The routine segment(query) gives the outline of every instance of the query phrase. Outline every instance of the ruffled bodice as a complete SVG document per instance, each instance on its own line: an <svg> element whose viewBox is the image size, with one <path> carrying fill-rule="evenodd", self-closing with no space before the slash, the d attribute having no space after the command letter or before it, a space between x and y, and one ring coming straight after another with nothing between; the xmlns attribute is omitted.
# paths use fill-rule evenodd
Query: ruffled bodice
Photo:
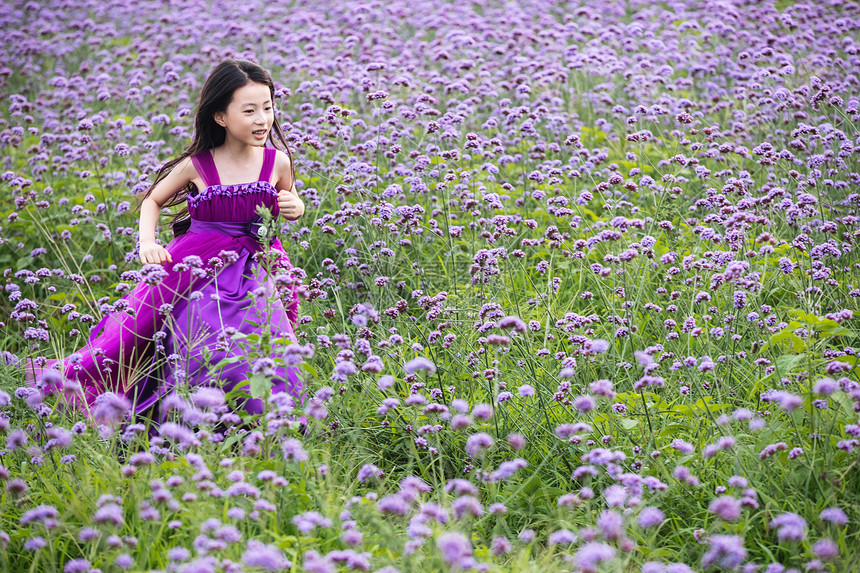
<svg viewBox="0 0 860 573"><path fill-rule="evenodd" d="M207 221L246 222L256 215L256 206L262 205L268 208L274 217L278 216L279 212L276 189L267 181L256 181L256 182L234 185L214 185L206 187L203 191L194 196L189 195L187 200L189 213L192 218Z"/></svg>
<svg viewBox="0 0 860 573"><path fill-rule="evenodd" d="M221 184L220 179L214 164L210 151L204 151L192 156L192 161L206 187L201 191L187 197L188 210L191 218L205 221L246 222L255 217L257 205L262 205L268 208L275 218L280 214L277 199L277 191L269 181L271 176L277 151L272 148L266 148L263 165L257 181L246 183L230 185Z"/></svg>

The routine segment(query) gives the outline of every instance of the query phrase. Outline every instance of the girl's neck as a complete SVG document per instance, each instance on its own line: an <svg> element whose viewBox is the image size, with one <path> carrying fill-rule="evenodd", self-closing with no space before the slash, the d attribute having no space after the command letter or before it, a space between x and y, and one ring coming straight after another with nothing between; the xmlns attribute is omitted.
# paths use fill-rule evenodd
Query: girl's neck
<svg viewBox="0 0 860 573"><path fill-rule="evenodd" d="M212 150L213 153L218 153L222 159L237 167L240 167L257 163L260 153L257 149L258 146L253 146L241 141L232 138L228 135L222 145Z"/></svg>

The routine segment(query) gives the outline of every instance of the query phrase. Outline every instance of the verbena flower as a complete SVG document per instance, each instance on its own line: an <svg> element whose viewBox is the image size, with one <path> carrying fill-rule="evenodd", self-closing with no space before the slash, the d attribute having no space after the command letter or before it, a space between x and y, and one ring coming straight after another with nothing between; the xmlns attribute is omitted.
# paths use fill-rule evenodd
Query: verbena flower
<svg viewBox="0 0 860 573"><path fill-rule="evenodd" d="M572 532L566 529L563 529L552 532L547 540L550 545L569 545L575 543L578 537Z"/></svg>
<svg viewBox="0 0 860 573"><path fill-rule="evenodd" d="M655 507L644 507L640 512L638 518L638 523L641 528L646 529L660 525L665 519L665 514L659 509Z"/></svg>
<svg viewBox="0 0 860 573"><path fill-rule="evenodd" d="M472 549L470 541L463 534L456 532L445 532L436 537L436 545L440 552L443 560L450 565L457 567L462 567L467 559L471 558L472 554Z"/></svg>
<svg viewBox="0 0 860 573"><path fill-rule="evenodd" d="M574 561L583 573L598 573L601 563L612 560L615 556L616 550L611 546L601 542L588 542L578 549L574 557Z"/></svg>
<svg viewBox="0 0 860 573"><path fill-rule="evenodd" d="M712 566L716 566L722 569L733 571L738 569L746 558L747 552L743 545L743 538L735 535L714 535L708 538L709 548L702 558L702 567L706 569Z"/></svg>
<svg viewBox="0 0 860 573"><path fill-rule="evenodd" d="M370 479L374 477L379 478L384 477L385 473L376 466L372 464L365 464L359 471L357 476L358 482L364 483Z"/></svg>
<svg viewBox="0 0 860 573"><path fill-rule="evenodd" d="M249 567L255 567L265 571L278 572L292 567L292 563L285 557L282 551L275 547L261 542L255 539L252 539L247 542L247 548L242 555L242 560L245 565Z"/></svg>
<svg viewBox="0 0 860 573"><path fill-rule="evenodd" d="M471 457L475 457L489 448L494 444L494 441L490 435L482 432L473 434L468 438L465 447L467 454Z"/></svg>
<svg viewBox="0 0 860 573"><path fill-rule="evenodd" d="M308 454L304 449L302 442L300 440L293 438L286 438L282 444L282 449L285 460L289 462L295 461L296 462L300 462L307 461L309 458Z"/></svg>
<svg viewBox="0 0 860 573"><path fill-rule="evenodd" d="M66 563L63 569L64 573L89 573L91 566L88 560L81 558L77 559L74 559L67 562Z"/></svg>
<svg viewBox="0 0 860 573"><path fill-rule="evenodd" d="M420 371L424 371L430 374L436 373L436 366L428 359L421 357L416 357L407 362L404 366L404 370L409 374L414 374Z"/></svg>
<svg viewBox="0 0 860 573"><path fill-rule="evenodd" d="M791 512L786 512L775 517L770 523L771 527L776 528L778 537L780 541L802 541L806 536L806 522L803 518L796 514Z"/></svg>
<svg viewBox="0 0 860 573"><path fill-rule="evenodd" d="M847 516L841 508L833 506L825 509L821 511L820 516L821 519L839 525L845 525L849 522Z"/></svg>
<svg viewBox="0 0 860 573"><path fill-rule="evenodd" d="M207 410L212 410L222 406L225 402L225 396L224 391L219 388L207 387L199 387L190 396L191 401L196 407Z"/></svg>
<svg viewBox="0 0 860 573"><path fill-rule="evenodd" d="M818 558L826 561L836 559L840 553L839 547L833 539L823 538L813 544L812 549Z"/></svg>
<svg viewBox="0 0 860 573"><path fill-rule="evenodd" d="M711 501L708 508L710 511L726 521L737 521L741 514L741 504L739 500L731 496L725 495L727 496L721 496Z"/></svg>
<svg viewBox="0 0 860 573"><path fill-rule="evenodd" d="M131 408L131 403L127 398L118 395L112 392L106 392L97 396L93 413L93 417L97 420L109 423L119 421Z"/></svg>

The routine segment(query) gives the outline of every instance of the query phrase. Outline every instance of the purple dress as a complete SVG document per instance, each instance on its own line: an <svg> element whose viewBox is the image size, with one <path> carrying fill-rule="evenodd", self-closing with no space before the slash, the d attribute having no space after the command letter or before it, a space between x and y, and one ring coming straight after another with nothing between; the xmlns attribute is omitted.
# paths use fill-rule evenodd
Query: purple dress
<svg viewBox="0 0 860 573"><path fill-rule="evenodd" d="M247 232L248 222L255 218L257 205L265 205L276 218L279 213L277 193L270 180L277 150L266 147L263 166L257 182L222 186L210 150L201 152L190 158L207 187L187 199L192 226L166 246L173 262L164 264L161 278L145 272L143 280L119 302L119 309L106 315L94 329L85 348L64 360L65 377L79 383L87 403L91 405L101 392L112 391L127 397L139 414L150 409L165 395L178 387L217 386L228 392L238 383L249 378L249 369L272 378L272 392L286 392L299 399L302 389L294 365L298 361L287 344L275 344L273 354L285 357L287 366L275 366L270 358L250 360L242 346L231 338L234 333L261 335L267 327L274 338L283 337L295 342L294 328L297 310L296 281L279 239L270 245L270 258L274 258L278 269L270 277L253 255L264 252L265 245ZM260 399L248 399L242 407L250 413L262 412L263 405ZM210 368L226 357L235 360L218 370ZM281 293L273 302L267 300L276 289Z"/></svg>

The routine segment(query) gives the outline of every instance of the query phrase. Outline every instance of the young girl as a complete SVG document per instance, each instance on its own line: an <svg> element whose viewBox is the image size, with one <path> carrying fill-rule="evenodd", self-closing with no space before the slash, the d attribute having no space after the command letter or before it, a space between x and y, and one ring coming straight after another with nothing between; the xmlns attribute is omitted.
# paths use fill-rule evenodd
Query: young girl
<svg viewBox="0 0 860 573"><path fill-rule="evenodd" d="M93 330L87 347L64 360L64 371L73 391L92 405L107 391L126 397L138 413L149 410L164 396L179 387L216 386L228 392L252 373L272 379L272 392L285 392L297 398L302 390L294 368L276 365L268 356L251 362L233 334L262 334L265 327L273 337L294 338L297 303L295 282L281 244L257 213L258 205L268 208L273 216L295 221L304 213L304 205L296 192L293 161L280 127L274 120L274 87L269 73L255 63L243 60L227 60L216 67L205 82L197 108L194 139L181 156L163 165L140 205L139 254L144 265L140 283ZM155 229L161 209L185 202L187 206L173 219L176 238L165 247L155 242ZM259 261L267 252L275 257L276 277L268 276ZM255 414L263 409L262 401L251 398L244 403L244 409ZM276 137L287 153L265 145ZM278 289L288 303L269 296ZM227 358L227 365L217 370L210 367Z"/></svg>

